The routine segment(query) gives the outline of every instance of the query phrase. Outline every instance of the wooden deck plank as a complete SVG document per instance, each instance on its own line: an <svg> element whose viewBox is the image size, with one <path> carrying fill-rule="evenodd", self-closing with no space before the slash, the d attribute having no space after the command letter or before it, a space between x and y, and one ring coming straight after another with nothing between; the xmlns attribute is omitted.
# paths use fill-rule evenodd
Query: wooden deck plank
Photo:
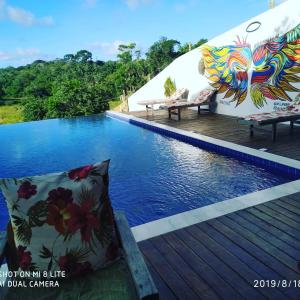
<svg viewBox="0 0 300 300"><path fill-rule="evenodd" d="M288 203L288 204L293 206L294 207L298 209L300 209L300 200L298 201L294 199L289 196L288 196L283 199L280 200L284 202L284 203Z"/></svg>
<svg viewBox="0 0 300 300"><path fill-rule="evenodd" d="M240 216L246 220L248 220L255 224L262 229L276 237L281 239L282 240L288 245L292 246L295 249L300 249L300 241L297 240L287 233L268 223L263 220L258 218L254 215L250 213L246 210L241 210L243 211L238 211L236 214Z"/></svg>
<svg viewBox="0 0 300 300"><path fill-rule="evenodd" d="M217 272L213 269L187 245L184 240L180 239L175 233L170 233L169 235L165 235L164 238L183 258L197 274L207 282L211 287L215 287L215 291L221 298L234 299L242 296L236 292L230 285L219 276Z"/></svg>
<svg viewBox="0 0 300 300"><path fill-rule="evenodd" d="M248 220L243 218L237 214L229 214L227 217L241 226L247 229L247 230L251 230L252 233L258 236L264 240L288 255L295 260L300 259L300 248L296 249L293 247L289 246L286 242L282 240L278 237L271 234L270 233L269 231L265 230Z"/></svg>
<svg viewBox="0 0 300 300"><path fill-rule="evenodd" d="M149 241L144 241L139 245L142 252L145 256L152 264L156 271L170 288L176 296L180 299L199 299L198 295L194 292L191 289L182 278L182 277L177 274L174 270L172 266L162 257L159 251L154 247L153 247L152 243L148 240Z"/></svg>
<svg viewBox="0 0 300 300"><path fill-rule="evenodd" d="M247 212L249 212L255 216L263 220L286 232L294 238L300 241L300 231L294 228L283 222L281 222L280 218L278 219L271 217L273 216L266 213L262 210L258 209L258 207L253 207L255 208L251 208L247 209Z"/></svg>
<svg viewBox="0 0 300 300"><path fill-rule="evenodd" d="M283 297L282 293L277 290L273 290L269 291L262 289L258 290L253 288L254 280L259 279L263 279L260 274L254 271L245 264L238 258L220 244L219 244L211 238L205 232L201 230L196 226L191 226L186 230L195 237L199 242L204 244L212 253L218 257L232 269L236 273L244 279L240 281L242 284L243 280L246 282L246 289L248 290L243 290L242 294L243 296L246 294L250 297L262 297L257 295L255 295L258 291L266 297L270 296L275 299L279 299ZM232 270L230 273L233 274Z"/></svg>
<svg viewBox="0 0 300 300"><path fill-rule="evenodd" d="M172 290L167 286L165 282L159 274L152 265L150 261L146 258L145 257L145 261L149 270L151 274L155 284L159 292L159 295L160 299L173 300L174 300L178 299Z"/></svg>
<svg viewBox="0 0 300 300"><path fill-rule="evenodd" d="M288 196L287 197L287 198L295 200L297 204L300 204L300 197L299 193L294 193L296 194L292 194Z"/></svg>
<svg viewBox="0 0 300 300"><path fill-rule="evenodd" d="M210 237L220 244L222 244L225 248L258 273L264 278L271 276L276 279L280 279L281 277L277 272L258 260L247 251L238 243L235 241L230 239L225 235L207 222L204 222L197 225L201 230L206 232Z"/></svg>
<svg viewBox="0 0 300 300"><path fill-rule="evenodd" d="M187 284L199 297L203 296L207 299L220 299L212 290L207 284L206 282L201 279L195 271L191 268L189 266L181 256L161 237L157 237L150 240L152 244L159 252L162 256L166 258L166 260L174 269L176 273L180 275Z"/></svg>
<svg viewBox="0 0 300 300"><path fill-rule="evenodd" d="M300 230L300 224L297 222L296 222L285 215L280 211L277 211L265 205L261 205L256 208L264 212L274 218L281 221L281 222L286 224L291 227L297 230Z"/></svg>
<svg viewBox="0 0 300 300"><path fill-rule="evenodd" d="M195 227L193 226L186 228L186 230L179 230L174 232L179 238L185 242L188 247L189 247L200 257L216 272L218 272L219 276L238 292L240 295L247 299L253 299L253 297L261 297L256 291L252 291L252 287L244 281L242 277L237 273L232 271L232 269L221 259L215 255L214 255L212 251L206 247L196 238L194 236L189 230Z"/></svg>
<svg viewBox="0 0 300 300"><path fill-rule="evenodd" d="M293 212L289 210L284 207L277 204L277 202L273 202L275 203L265 203L264 205L273 210L280 213L285 215L285 216L298 223L300 223L300 215L296 213L295 209Z"/></svg>
<svg viewBox="0 0 300 300"><path fill-rule="evenodd" d="M273 270L268 266L258 260L249 253L239 245L235 243L216 230L216 229L209 225L208 222L204 222L197 225L204 231L212 238L216 241L221 244L233 254L246 264L256 272L262 276L266 280L270 279L277 280L282 280L282 276L281 276L274 270ZM288 297L294 299L298 299L294 292L285 288L279 287L279 290Z"/></svg>
<svg viewBox="0 0 300 300"><path fill-rule="evenodd" d="M216 219L209 221L209 225L211 225L220 232L247 251L257 259L274 270L282 276L286 278L290 278L294 276L295 272L283 264L274 257L268 254L261 248L250 241L241 235L234 229L230 228L223 223Z"/></svg>
<svg viewBox="0 0 300 300"><path fill-rule="evenodd" d="M221 222L230 228L234 230L242 236L244 237L254 244L261 248L267 253L274 257L284 265L289 268L286 268L286 277L291 279L297 277L299 274L298 269L297 262L288 255L283 252L255 234L246 228L238 225L237 222L232 221L228 216L223 216Z"/></svg>
<svg viewBox="0 0 300 300"><path fill-rule="evenodd" d="M300 207L295 206L288 202L286 202L281 199L277 200L274 203L282 208L283 208L297 215L298 216L300 216Z"/></svg>

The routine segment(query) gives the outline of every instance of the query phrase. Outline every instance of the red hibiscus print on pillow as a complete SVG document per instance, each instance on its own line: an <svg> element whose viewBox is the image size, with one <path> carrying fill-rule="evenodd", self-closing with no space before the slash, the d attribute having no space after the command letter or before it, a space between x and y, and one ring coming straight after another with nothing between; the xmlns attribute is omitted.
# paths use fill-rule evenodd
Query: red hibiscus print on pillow
<svg viewBox="0 0 300 300"><path fill-rule="evenodd" d="M30 181L24 181L19 188L17 192L19 198L29 199L29 198L37 193L37 189L36 191L37 186L30 183Z"/></svg>
<svg viewBox="0 0 300 300"><path fill-rule="evenodd" d="M88 177L90 173L94 168L92 165L87 165L89 166L86 166L74 169L70 171L69 171L68 175L70 179L75 181L79 181Z"/></svg>
<svg viewBox="0 0 300 300"><path fill-rule="evenodd" d="M17 250L17 254L20 268L23 270L29 270L32 261L31 252L29 251L25 251L26 249L26 247L20 246L18 246Z"/></svg>
<svg viewBox="0 0 300 300"><path fill-rule="evenodd" d="M72 194L72 190L63 188L61 187L56 188L58 189L54 189L49 192L48 195L47 202L48 200L49 205L53 205L57 206L61 208L68 206L66 205L73 202Z"/></svg>
<svg viewBox="0 0 300 300"><path fill-rule="evenodd" d="M70 218L67 222L68 229L70 233L74 233L78 230L80 230L81 236L82 241L90 241L92 234L92 229L98 228L99 222L95 211L93 211L94 207L94 201L90 199L85 199L80 206L74 203L70 204L68 207L68 211L70 214Z"/></svg>
<svg viewBox="0 0 300 300"><path fill-rule="evenodd" d="M77 256L71 253L67 253L65 256L61 256L58 261L59 266L61 271L66 271L66 275L69 277L75 277L80 275L81 276L86 274L92 271L92 268L90 263L86 261L87 262L79 262Z"/></svg>
<svg viewBox="0 0 300 300"><path fill-rule="evenodd" d="M48 200L47 198L48 205L48 209L47 224L54 226L57 231L61 234L65 235L67 232L67 222L70 218L70 214L68 210L68 206L73 202L72 194L72 190L66 189L59 187L59 188L52 190L48 193Z"/></svg>

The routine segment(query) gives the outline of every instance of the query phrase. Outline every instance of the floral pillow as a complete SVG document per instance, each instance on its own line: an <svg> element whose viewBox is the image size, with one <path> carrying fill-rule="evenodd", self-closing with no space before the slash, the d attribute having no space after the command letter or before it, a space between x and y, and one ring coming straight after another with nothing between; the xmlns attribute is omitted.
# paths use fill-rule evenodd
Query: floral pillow
<svg viewBox="0 0 300 300"><path fill-rule="evenodd" d="M195 100L193 101L202 103L208 100L211 95L215 92L215 90L210 88L205 88L207 89L203 89L198 95L195 99Z"/></svg>
<svg viewBox="0 0 300 300"><path fill-rule="evenodd" d="M189 90L185 88L181 88L181 89L176 90L174 94L172 94L169 98L169 100L176 101L185 101L188 96L189 92Z"/></svg>
<svg viewBox="0 0 300 300"><path fill-rule="evenodd" d="M113 212L108 194L108 172L109 160L98 164L81 167L67 172L15 179L0 179L0 186L6 199L11 220L18 257L19 270L40 271L65 271L68 277L76 276L103 267L118 258L118 246L114 224Z"/></svg>

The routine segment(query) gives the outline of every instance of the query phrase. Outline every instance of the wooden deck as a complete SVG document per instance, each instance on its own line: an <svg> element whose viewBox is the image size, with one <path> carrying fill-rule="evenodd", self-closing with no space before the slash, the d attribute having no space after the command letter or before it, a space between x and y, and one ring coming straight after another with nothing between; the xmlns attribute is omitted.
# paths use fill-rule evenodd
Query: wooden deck
<svg viewBox="0 0 300 300"><path fill-rule="evenodd" d="M254 132L254 137L250 137L249 132L249 126L238 124L237 119L238 118L227 116L203 112L198 116L197 111L186 110L182 112L182 119L179 121L173 120L169 120L167 111L155 111L154 114L143 112L138 112L134 113L135 116L154 121L163 124L189 131L193 131L212 137L224 140L256 149L266 148L269 152L295 159L300 160L300 126L295 126L292 134L291 135L289 125L282 124L278 124L277 135L277 142L272 142L271 126L266 126Z"/></svg>
<svg viewBox="0 0 300 300"><path fill-rule="evenodd" d="M160 294L161 299L289 299L300 299L300 271L297 264L300 259L300 193L240 211L166 234L139 243L140 248L146 260ZM254 288L255 280L265 280L265 285L268 281L274 280L273 284L279 284L279 287ZM286 284L291 287L284 287L282 280L287 280Z"/></svg>
<svg viewBox="0 0 300 300"><path fill-rule="evenodd" d="M240 211L140 242L139 246L146 260L162 299L300 299L300 271L298 265L300 258L300 193L292 195ZM183 112L181 121L168 120L167 112L155 112L154 115L144 113L135 113L136 116L185 130L198 132L205 135L257 149L266 148L268 152L300 160L300 127L296 127L291 135L288 125L278 125L278 138L276 142L272 142L271 130L255 132L254 137L249 137L249 127L238 124L236 118L207 113L198 116L196 112L188 110ZM254 287L255 280L264 280L265 287ZM279 286L267 288L268 284Z"/></svg>

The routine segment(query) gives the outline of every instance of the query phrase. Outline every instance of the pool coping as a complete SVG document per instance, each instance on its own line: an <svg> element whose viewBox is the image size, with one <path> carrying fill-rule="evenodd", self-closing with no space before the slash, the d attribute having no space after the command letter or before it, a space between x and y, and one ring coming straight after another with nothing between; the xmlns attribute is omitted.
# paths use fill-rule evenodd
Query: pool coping
<svg viewBox="0 0 300 300"><path fill-rule="evenodd" d="M134 116L112 111L107 111L106 115L110 117L116 118L144 128L176 139L189 144L198 146L198 147L213 151L242 160L250 162L255 165L262 166L274 172L285 173L286 176L293 177L293 181L262 190L209 205L170 216L139 225L131 228L137 242L189 226L233 212L273 200L299 192L300 192L300 161L288 158L278 155L266 152L214 138L197 133L191 132L139 118Z"/></svg>

